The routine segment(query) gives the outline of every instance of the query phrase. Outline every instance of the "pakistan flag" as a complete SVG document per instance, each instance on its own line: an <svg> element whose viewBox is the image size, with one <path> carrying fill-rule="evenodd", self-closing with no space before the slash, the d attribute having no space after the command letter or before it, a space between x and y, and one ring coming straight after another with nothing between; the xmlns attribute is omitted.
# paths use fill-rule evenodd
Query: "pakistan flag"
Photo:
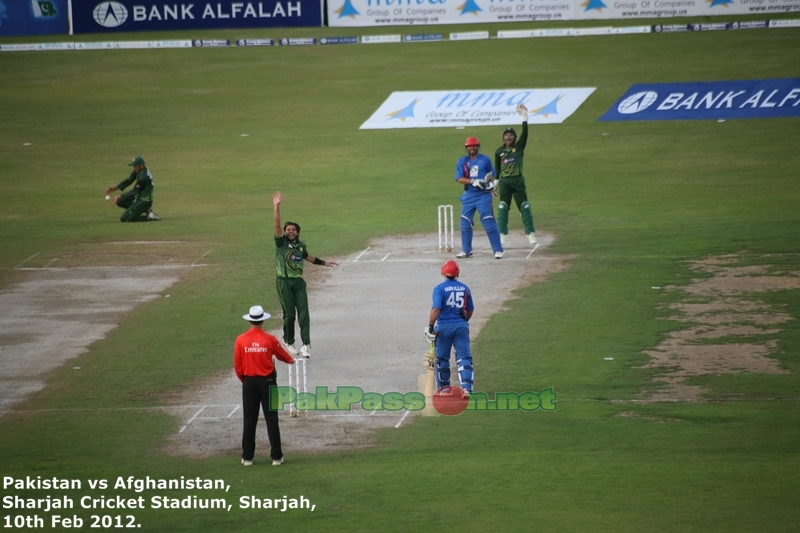
<svg viewBox="0 0 800 533"><path fill-rule="evenodd" d="M51 0L31 0L33 10L35 18L56 16L57 12L53 3Z"/></svg>

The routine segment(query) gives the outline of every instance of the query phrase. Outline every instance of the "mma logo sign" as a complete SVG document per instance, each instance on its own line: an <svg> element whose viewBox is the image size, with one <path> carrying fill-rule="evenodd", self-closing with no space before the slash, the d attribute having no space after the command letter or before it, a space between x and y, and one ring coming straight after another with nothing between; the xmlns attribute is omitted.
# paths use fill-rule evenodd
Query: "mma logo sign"
<svg viewBox="0 0 800 533"><path fill-rule="evenodd" d="M525 104L529 111L529 125L562 123L576 111L594 91L594 87L578 88L527 88L480 90L418 91L394 91L362 125L359 129L385 129L519 125L520 119L515 108L520 104Z"/></svg>

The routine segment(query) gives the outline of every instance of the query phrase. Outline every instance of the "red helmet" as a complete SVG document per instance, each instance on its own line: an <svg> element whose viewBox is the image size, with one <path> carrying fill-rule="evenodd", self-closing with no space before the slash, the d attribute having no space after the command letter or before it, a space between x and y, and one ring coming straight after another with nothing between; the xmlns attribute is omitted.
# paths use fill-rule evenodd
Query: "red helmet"
<svg viewBox="0 0 800 533"><path fill-rule="evenodd" d="M472 146L480 146L480 143L478 139L474 137L470 137L466 139L465 143L465 147Z"/></svg>
<svg viewBox="0 0 800 533"><path fill-rule="evenodd" d="M460 269L456 261L452 260L448 260L443 266L441 270L442 275L448 278L452 279L457 278L460 272Z"/></svg>

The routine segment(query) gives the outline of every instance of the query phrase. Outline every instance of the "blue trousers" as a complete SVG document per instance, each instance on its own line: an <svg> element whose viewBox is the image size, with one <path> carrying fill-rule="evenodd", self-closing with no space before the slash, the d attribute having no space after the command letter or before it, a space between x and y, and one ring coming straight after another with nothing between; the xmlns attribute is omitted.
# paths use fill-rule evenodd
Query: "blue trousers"
<svg viewBox="0 0 800 533"><path fill-rule="evenodd" d="M500 235L498 226L493 213L492 204L492 196L490 193L480 194L469 194L465 193L460 198L462 205L460 221L460 229L462 244L462 251L467 254L472 253L473 226L473 222L475 211L478 211L481 223L488 236L493 252L504 251L500 242Z"/></svg>
<svg viewBox="0 0 800 533"><path fill-rule="evenodd" d="M471 392L473 388L474 374L470 349L469 327L466 322L447 324L437 325L438 334L436 340L436 375L437 389L450 385L451 372L450 367L450 360L451 348L455 348L458 373L461 387L466 390Z"/></svg>

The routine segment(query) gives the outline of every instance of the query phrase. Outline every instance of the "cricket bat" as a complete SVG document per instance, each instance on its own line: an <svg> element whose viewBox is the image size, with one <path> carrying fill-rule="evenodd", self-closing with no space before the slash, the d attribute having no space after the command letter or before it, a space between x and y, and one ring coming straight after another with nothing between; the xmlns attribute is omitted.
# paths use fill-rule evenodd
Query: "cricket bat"
<svg viewBox="0 0 800 533"><path fill-rule="evenodd" d="M433 397L435 390L435 341L432 341L425 357L423 366L426 370L424 375L419 376L419 387L420 391L425 397L425 406L422 412L422 416L435 416L439 415L433 405Z"/></svg>

